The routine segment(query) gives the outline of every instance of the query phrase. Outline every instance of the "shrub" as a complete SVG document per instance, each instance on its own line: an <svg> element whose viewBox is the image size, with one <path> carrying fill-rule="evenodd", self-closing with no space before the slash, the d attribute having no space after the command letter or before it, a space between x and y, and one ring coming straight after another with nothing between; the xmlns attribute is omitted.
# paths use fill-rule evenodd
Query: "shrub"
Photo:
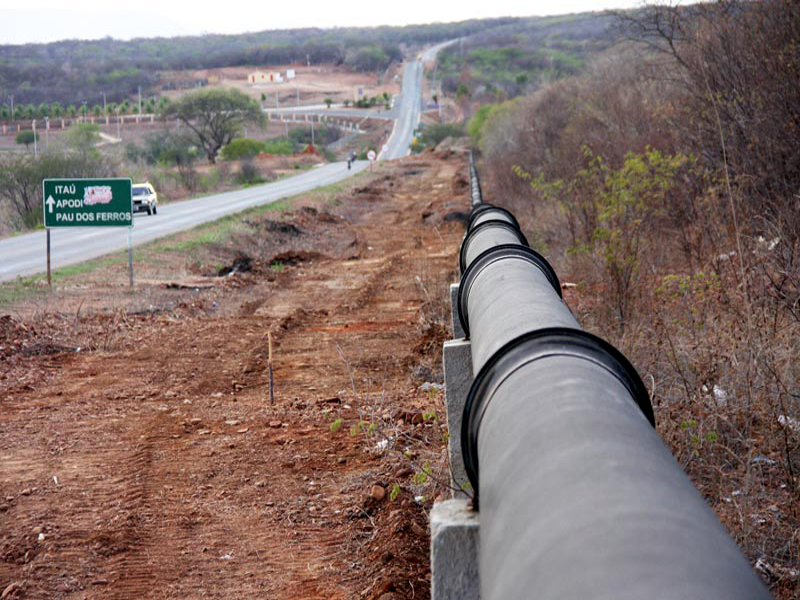
<svg viewBox="0 0 800 600"><path fill-rule="evenodd" d="M32 130L23 130L16 135L15 139L16 143L20 145L24 145L27 147L31 144L33 144L35 140L38 141L38 135Z"/></svg>
<svg viewBox="0 0 800 600"><path fill-rule="evenodd" d="M318 146L326 145L334 142L341 137L341 133L337 128L314 125L314 144ZM289 138L294 144L295 148L303 148L312 143L312 134L311 127L296 127L289 130Z"/></svg>
<svg viewBox="0 0 800 600"><path fill-rule="evenodd" d="M615 307L620 324L623 328L630 311L642 250L644 236L651 231L653 217L664 204L676 181L678 173L692 161L684 155L665 156L657 150L649 149L642 153L628 153L621 168L613 169L603 159L584 147L586 167L580 170L572 180L547 183L541 178L530 182L532 187L542 193L555 196L561 203L569 221L573 237L573 251L591 252L597 259L604 273L611 305ZM517 167L515 171L519 177L530 178L528 173Z"/></svg>
<svg viewBox="0 0 800 600"><path fill-rule="evenodd" d="M246 160L242 164L237 176L237 180L239 183L247 185L256 183L260 183L264 181L257 167L250 161Z"/></svg>
<svg viewBox="0 0 800 600"><path fill-rule="evenodd" d="M248 138L237 138L222 148L221 155L223 159L228 161L246 159L252 158L256 156L264 150L264 143Z"/></svg>
<svg viewBox="0 0 800 600"><path fill-rule="evenodd" d="M36 157L30 155L11 157L0 162L0 201L8 204L17 222L17 226L24 228L34 228L42 222L42 180L48 178L74 178L111 176L112 166L95 153L83 154L70 153L66 154L44 153Z"/></svg>
<svg viewBox="0 0 800 600"><path fill-rule="evenodd" d="M463 126L456 124L433 124L420 127L415 141L412 147L412 152L419 152L426 148L434 148L445 139L449 137L460 137L464 136L464 130Z"/></svg>
<svg viewBox="0 0 800 600"><path fill-rule="evenodd" d="M277 138L265 141L263 144L263 152L268 154L283 155L289 155L293 153L294 149L292 142L286 139Z"/></svg>

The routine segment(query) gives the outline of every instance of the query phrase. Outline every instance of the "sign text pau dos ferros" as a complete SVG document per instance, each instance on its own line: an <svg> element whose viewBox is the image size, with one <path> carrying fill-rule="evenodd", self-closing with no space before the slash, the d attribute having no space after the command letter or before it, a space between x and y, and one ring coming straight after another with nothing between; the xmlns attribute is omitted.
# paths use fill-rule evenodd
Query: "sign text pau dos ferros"
<svg viewBox="0 0 800 600"><path fill-rule="evenodd" d="M111 179L47 179L43 181L43 206L45 227L128 227L133 225L132 194L132 181L126 178L115 178Z"/></svg>

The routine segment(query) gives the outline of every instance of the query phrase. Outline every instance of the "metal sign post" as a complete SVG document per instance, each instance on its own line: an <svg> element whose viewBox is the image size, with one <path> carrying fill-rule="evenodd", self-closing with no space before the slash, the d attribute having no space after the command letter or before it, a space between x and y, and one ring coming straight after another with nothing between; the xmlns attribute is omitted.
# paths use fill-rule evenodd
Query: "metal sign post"
<svg viewBox="0 0 800 600"><path fill-rule="evenodd" d="M48 288L52 290L51 269L51 242L50 231L49 227L46 231L46 244L47 266L47 276Z"/></svg>
<svg viewBox="0 0 800 600"><path fill-rule="evenodd" d="M128 253L129 273L130 287L133 288L134 286L134 273L133 269L132 248L132 226L128 228Z"/></svg>

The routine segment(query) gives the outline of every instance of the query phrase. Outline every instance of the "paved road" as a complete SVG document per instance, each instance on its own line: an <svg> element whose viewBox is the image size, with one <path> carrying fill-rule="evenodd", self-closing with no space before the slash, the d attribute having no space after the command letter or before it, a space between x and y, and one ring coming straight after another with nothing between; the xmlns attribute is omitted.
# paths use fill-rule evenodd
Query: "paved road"
<svg viewBox="0 0 800 600"><path fill-rule="evenodd" d="M302 123L302 118L306 115L313 115L339 118L360 119L367 118L386 119L388 120L396 118L398 112L396 109L377 111L371 111L364 109L316 109L310 108L308 109L301 108L292 110L268 111L267 118L271 118L271 114L278 114L290 120L292 115L296 115L298 122Z"/></svg>
<svg viewBox="0 0 800 600"><path fill-rule="evenodd" d="M307 115L315 115L344 118L363 118L367 117L385 119L392 119L396 118L399 112L397 107L393 106L390 110L380 109L365 109L339 108L333 107L329 109L325 107L304 107L300 107L281 109L265 109L268 119L272 114L285 115L283 116L296 115L300 116Z"/></svg>
<svg viewBox="0 0 800 600"><path fill-rule="evenodd" d="M400 110L388 142L388 150L381 152L379 158L383 160L400 158L408 154L414 130L419 122L421 112L422 100L421 92L422 86L422 75L423 69L422 62L418 60L411 60L406 63L404 71L402 90L395 99L395 106Z"/></svg>
<svg viewBox="0 0 800 600"><path fill-rule="evenodd" d="M269 203L344 179L367 168L366 160L354 163L352 170L348 170L345 161L323 165L293 177L265 185L159 206L158 215L146 216L143 212L135 216L132 234L134 246L258 205ZM76 263L127 247L127 228L56 228L51 231L51 260L53 269ZM46 270L46 232L39 231L0 240L0 281L8 280L20 275L29 275Z"/></svg>
<svg viewBox="0 0 800 600"><path fill-rule="evenodd" d="M365 169L367 162L356 162L349 171L344 161L324 165L285 180L246 189L160 206L158 216L136 215L132 234L133 244L138 245L258 205L269 203L344 179ZM127 247L127 228L66 228L51 230L51 264L53 269L77 263ZM399 114L387 145L388 149L380 155L379 159L395 159L408 154L413 132L419 121L421 105L422 60L408 60L405 67L402 90L395 100L393 110ZM46 235L44 231L0 239L0 281L46 271ZM427 50L422 56L423 60L430 60L445 43Z"/></svg>
<svg viewBox="0 0 800 600"><path fill-rule="evenodd" d="M427 50L416 60L408 61L405 67L401 93L395 98L395 107L399 107L400 116L396 119L394 128L389 140L387 151L380 153L379 159L395 159L408 155L414 132L419 122L423 104L422 89L423 63L433 60L438 52L443 48L457 41L451 40L432 47Z"/></svg>

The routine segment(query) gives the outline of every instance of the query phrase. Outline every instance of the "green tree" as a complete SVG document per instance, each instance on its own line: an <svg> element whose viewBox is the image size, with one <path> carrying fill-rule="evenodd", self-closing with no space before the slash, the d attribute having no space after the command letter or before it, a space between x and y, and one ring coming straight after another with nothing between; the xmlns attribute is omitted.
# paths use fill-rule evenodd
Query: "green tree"
<svg viewBox="0 0 800 600"><path fill-rule="evenodd" d="M60 103L56 102L51 105L50 114L51 116L55 117L59 117L63 115L64 111L64 110Z"/></svg>
<svg viewBox="0 0 800 600"><path fill-rule="evenodd" d="M95 117L97 117L101 116L102 112L102 107L99 105L94 105L92 108L92 112Z"/></svg>
<svg viewBox="0 0 800 600"><path fill-rule="evenodd" d="M70 117L74 117L77 113L77 109L76 109L75 105L71 104L67 106L66 111L66 115Z"/></svg>
<svg viewBox="0 0 800 600"><path fill-rule="evenodd" d="M15 140L17 144L22 145L24 144L27 148L36 140L38 140L38 135L32 130L23 130L16 135Z"/></svg>
<svg viewBox="0 0 800 600"><path fill-rule="evenodd" d="M330 98L325 98L325 100L324 101L328 109L330 109L333 102L334 101Z"/></svg>
<svg viewBox="0 0 800 600"><path fill-rule="evenodd" d="M89 154L95 151L94 148L95 144L101 140L99 134L100 130L99 125L88 123L76 123L67 130L65 135L69 146L76 150L81 154Z"/></svg>
<svg viewBox="0 0 800 600"><path fill-rule="evenodd" d="M46 103L43 102L38 106L37 111L37 118L42 118L50 116L50 106Z"/></svg>
<svg viewBox="0 0 800 600"><path fill-rule="evenodd" d="M239 135L245 123L252 123L262 126L265 121L263 113L257 102L238 90L211 89L193 92L170 104L163 113L165 117L177 119L192 131L194 140L205 153L210 163L215 163L217 154L221 148L228 144Z"/></svg>

